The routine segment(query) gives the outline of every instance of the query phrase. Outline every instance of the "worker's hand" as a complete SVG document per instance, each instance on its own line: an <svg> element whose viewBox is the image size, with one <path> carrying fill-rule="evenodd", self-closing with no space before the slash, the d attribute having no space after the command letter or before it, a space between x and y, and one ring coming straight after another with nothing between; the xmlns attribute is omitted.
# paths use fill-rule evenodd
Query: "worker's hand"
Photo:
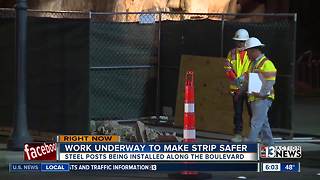
<svg viewBox="0 0 320 180"><path fill-rule="evenodd" d="M242 83L243 85L244 80L244 76L241 76L235 79L235 83L237 87L241 87Z"/></svg>

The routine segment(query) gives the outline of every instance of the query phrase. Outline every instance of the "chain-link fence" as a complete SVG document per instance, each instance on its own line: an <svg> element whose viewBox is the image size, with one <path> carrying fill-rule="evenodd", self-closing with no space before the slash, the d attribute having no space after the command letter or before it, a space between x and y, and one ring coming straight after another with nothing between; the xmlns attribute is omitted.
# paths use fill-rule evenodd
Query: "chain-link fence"
<svg viewBox="0 0 320 180"><path fill-rule="evenodd" d="M296 73L296 81L300 86L300 92L296 92L303 95L311 92L309 91L314 89L319 91L320 89L320 59L318 55L314 55L312 51L308 50L309 51L305 51L302 55L297 58ZM306 91L308 92L303 92Z"/></svg>
<svg viewBox="0 0 320 180"><path fill-rule="evenodd" d="M89 110L91 119L131 119L155 115L157 106L157 85L159 54L159 23L155 22L159 18L159 14L147 13L120 14L91 13L90 26L90 106Z"/></svg>
<svg viewBox="0 0 320 180"><path fill-rule="evenodd" d="M294 88L295 31L296 19L295 14L206 14L192 13L188 14L155 12L121 13L66 12L28 11L28 58L30 63L29 68L29 87L33 94L28 95L32 98L36 94L49 102L44 106L34 98L30 103L32 108L37 110L34 114L34 121L46 118L44 114L39 117L36 112L40 111L49 113L54 111L59 119L83 117L85 119L131 119L148 116L165 114L162 109L169 108L175 111L176 98L181 55L186 54L203 56L224 57L233 46L232 37L235 31L240 28L248 29L250 36L256 36L266 44L265 53L274 62L278 69L278 74L276 88L277 99L271 113L273 127L290 129ZM12 68L13 67L14 33L14 10L2 9L0 13L0 33L7 44L2 45L1 55ZM71 124L71 122L61 120L61 124ZM44 95L52 93L52 99ZM65 103L59 105L58 101L65 101ZM50 108L52 104L56 104L55 108ZM88 114L83 112L85 108Z"/></svg>
<svg viewBox="0 0 320 180"><path fill-rule="evenodd" d="M89 38L89 14L84 12L56 12L28 10L27 35L27 98L28 120L29 128L41 131L52 131L62 133L84 133L88 128L88 86ZM0 80L3 88L0 88L0 113L2 116L1 126L11 126L14 113L15 85L15 76L16 72L15 61L15 10L11 9L0 9L0 37L1 41L0 45L1 73Z"/></svg>

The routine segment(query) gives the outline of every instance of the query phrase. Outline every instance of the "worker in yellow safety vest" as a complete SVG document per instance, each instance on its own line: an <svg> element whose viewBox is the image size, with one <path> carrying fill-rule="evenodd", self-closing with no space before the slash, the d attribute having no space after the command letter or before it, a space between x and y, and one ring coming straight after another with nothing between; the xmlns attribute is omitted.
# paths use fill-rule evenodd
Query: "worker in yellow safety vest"
<svg viewBox="0 0 320 180"><path fill-rule="evenodd" d="M247 98L248 98L246 93L242 93L239 91L243 83L244 79L244 73L248 71L248 66L249 68L250 61L247 54L247 51L243 50L246 40L249 39L249 34L247 30L243 29L240 29L235 32L233 39L235 42L236 47L229 51L224 67L226 75L230 82L230 90L232 97L234 114L233 118L234 126L234 137L230 140L233 142L242 142L242 138L243 120L242 116L243 112L243 104L246 103L249 115L251 118L251 113L250 106L248 103Z"/></svg>
<svg viewBox="0 0 320 180"><path fill-rule="evenodd" d="M255 143L259 135L263 144L268 145L272 145L274 144L271 130L268 119L268 111L271 106L275 96L274 92L273 87L275 83L277 70L274 65L272 61L267 58L262 52L262 49L265 45L260 42L260 40L254 37L250 37L245 43L244 49L246 49L251 62L247 73L257 73L262 83L261 88L259 92L252 92L248 94L248 100L250 104L252 112L251 125L250 132L248 138L244 141Z"/></svg>

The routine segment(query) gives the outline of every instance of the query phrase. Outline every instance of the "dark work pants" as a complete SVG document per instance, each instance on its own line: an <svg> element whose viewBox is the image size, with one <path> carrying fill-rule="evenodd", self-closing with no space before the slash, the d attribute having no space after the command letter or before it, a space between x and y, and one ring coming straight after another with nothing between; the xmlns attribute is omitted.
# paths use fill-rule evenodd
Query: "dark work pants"
<svg viewBox="0 0 320 180"><path fill-rule="evenodd" d="M247 94L235 94L232 96L233 100L234 116L234 133L237 134L241 134L243 127L243 116L242 118L243 111L243 107L244 103L246 104L248 111L249 116L251 121L252 113L251 108L249 103L248 100Z"/></svg>

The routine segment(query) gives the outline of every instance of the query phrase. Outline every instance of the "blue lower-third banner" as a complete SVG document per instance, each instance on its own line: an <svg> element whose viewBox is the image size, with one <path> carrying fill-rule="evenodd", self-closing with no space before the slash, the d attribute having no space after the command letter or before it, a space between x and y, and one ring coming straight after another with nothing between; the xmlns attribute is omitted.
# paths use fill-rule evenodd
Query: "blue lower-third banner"
<svg viewBox="0 0 320 180"><path fill-rule="evenodd" d="M9 166L9 172L69 172L70 170L70 164L68 163L10 163Z"/></svg>
<svg viewBox="0 0 320 180"><path fill-rule="evenodd" d="M192 162L188 163L13 163L9 164L9 171L12 172L59 172L82 171L169 171L217 171L253 171L257 172L259 170L258 163L197 163Z"/></svg>

